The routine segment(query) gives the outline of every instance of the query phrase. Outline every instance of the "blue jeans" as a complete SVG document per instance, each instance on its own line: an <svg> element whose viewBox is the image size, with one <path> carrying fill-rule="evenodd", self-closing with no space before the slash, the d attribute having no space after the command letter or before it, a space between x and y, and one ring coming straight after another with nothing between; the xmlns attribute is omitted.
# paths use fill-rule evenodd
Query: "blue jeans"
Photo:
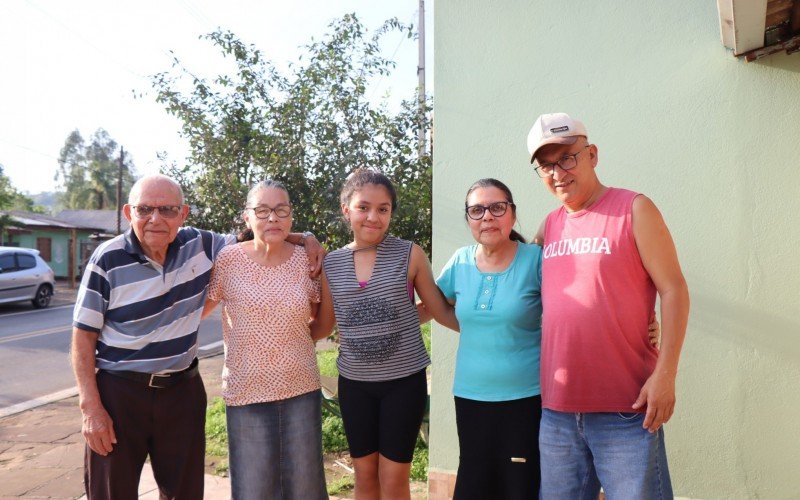
<svg viewBox="0 0 800 500"><path fill-rule="evenodd" d="M539 439L542 478L541 495L543 499L570 499L593 500L597 498L601 484L609 500L633 499L638 500L661 499L672 499L673 495L665 452L663 427L653 434L642 428L644 413L567 413L543 409Z"/></svg>
<svg viewBox="0 0 800 500"><path fill-rule="evenodd" d="M233 499L273 499L277 500L298 499L328 499L323 465L321 435L321 392L317 390L306 394L283 400L239 406L226 406L227 427L229 446L229 464Z"/></svg>

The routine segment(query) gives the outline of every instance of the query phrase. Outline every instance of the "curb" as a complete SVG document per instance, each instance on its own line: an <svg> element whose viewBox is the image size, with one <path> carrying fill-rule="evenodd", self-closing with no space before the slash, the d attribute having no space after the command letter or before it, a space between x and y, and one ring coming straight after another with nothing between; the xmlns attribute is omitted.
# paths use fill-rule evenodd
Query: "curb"
<svg viewBox="0 0 800 500"><path fill-rule="evenodd" d="M78 390L76 386L63 390L0 409L0 419L11 416L39 407L52 403L73 397L78 395ZM216 356L223 353L223 344L221 340L208 345L198 348L198 359Z"/></svg>

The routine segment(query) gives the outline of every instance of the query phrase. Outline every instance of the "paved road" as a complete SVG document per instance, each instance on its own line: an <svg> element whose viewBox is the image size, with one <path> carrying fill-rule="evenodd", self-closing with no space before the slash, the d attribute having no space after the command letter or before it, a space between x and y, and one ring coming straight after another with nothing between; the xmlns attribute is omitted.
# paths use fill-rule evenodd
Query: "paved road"
<svg viewBox="0 0 800 500"><path fill-rule="evenodd" d="M52 307L41 310L34 310L28 304L0 307L0 414L5 408L75 388L68 356L71 332L72 305L55 303ZM219 312L219 309L200 325L200 347L218 342L222 339Z"/></svg>

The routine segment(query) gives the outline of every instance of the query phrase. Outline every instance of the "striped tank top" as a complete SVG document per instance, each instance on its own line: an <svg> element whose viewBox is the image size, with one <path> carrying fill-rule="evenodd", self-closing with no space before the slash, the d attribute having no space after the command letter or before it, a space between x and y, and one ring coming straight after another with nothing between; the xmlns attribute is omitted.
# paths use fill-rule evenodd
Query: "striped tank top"
<svg viewBox="0 0 800 500"><path fill-rule="evenodd" d="M334 311L340 334L340 349L337 365L340 374L349 379L361 381L384 381L397 379L416 373L431 363L422 340L416 307L408 292L408 272L412 243L392 236L388 236L378 246L373 272L366 286L361 286L356 276L353 251L346 247L332 252L325 257L324 268L333 299Z"/></svg>

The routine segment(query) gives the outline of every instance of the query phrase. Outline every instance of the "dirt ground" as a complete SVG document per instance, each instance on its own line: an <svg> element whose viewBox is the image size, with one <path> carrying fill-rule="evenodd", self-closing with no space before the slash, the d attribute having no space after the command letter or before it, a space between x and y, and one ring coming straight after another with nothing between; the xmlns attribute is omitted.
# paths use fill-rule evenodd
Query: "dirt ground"
<svg viewBox="0 0 800 500"><path fill-rule="evenodd" d="M346 499L353 499L353 492L352 488L354 477L352 470L352 462L347 452L327 453L324 458L324 464L326 479L329 489L334 485L338 486L337 490L331 497L345 500ZM413 481L411 484L411 498L415 500L422 500L427 499L427 483L420 481ZM212 456L206 456L206 474L219 474L218 467L226 460L222 457Z"/></svg>

